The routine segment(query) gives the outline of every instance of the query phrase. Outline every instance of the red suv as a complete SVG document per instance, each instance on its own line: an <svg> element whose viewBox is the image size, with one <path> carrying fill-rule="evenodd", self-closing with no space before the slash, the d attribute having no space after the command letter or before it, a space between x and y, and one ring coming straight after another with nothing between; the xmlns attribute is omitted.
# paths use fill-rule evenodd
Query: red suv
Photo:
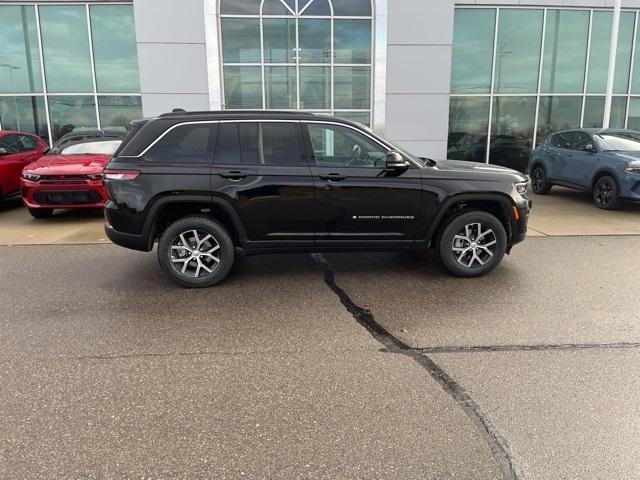
<svg viewBox="0 0 640 480"><path fill-rule="evenodd" d="M14 131L4 131L0 130L0 198L8 197L20 194L20 175L25 166L36 160L42 156L48 147L44 140L32 134Z"/></svg>
<svg viewBox="0 0 640 480"><path fill-rule="evenodd" d="M84 208L102 208L108 197L102 182L102 172L104 166L122 142L125 133L93 130L81 132L73 132L62 137L48 153L22 171L22 189L23 201L34 218L49 218L55 209Z"/></svg>

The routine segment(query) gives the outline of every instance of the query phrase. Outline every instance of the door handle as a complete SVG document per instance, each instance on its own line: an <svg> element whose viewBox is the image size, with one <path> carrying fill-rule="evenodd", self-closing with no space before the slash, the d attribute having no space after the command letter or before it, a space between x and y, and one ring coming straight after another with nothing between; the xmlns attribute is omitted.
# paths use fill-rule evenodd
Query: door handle
<svg viewBox="0 0 640 480"><path fill-rule="evenodd" d="M239 180L247 177L247 174L245 174L239 171L230 171L226 173L220 173L219 176L223 178L234 180Z"/></svg>
<svg viewBox="0 0 640 480"><path fill-rule="evenodd" d="M319 178L323 180L326 180L330 182L341 181L347 178L343 175L332 173L331 174L325 175L320 175Z"/></svg>

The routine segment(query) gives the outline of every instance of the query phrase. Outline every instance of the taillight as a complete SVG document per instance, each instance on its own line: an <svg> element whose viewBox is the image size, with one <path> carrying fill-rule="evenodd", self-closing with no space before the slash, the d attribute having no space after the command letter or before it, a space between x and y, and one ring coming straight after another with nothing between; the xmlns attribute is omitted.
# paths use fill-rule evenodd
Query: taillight
<svg viewBox="0 0 640 480"><path fill-rule="evenodd" d="M104 171L104 180L135 180L139 176L141 172L136 170L111 170L107 171Z"/></svg>

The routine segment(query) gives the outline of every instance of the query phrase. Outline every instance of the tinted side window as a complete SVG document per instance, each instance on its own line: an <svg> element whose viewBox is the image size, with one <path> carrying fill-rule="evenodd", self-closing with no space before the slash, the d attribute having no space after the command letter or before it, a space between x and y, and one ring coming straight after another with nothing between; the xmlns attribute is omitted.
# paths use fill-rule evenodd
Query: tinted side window
<svg viewBox="0 0 640 480"><path fill-rule="evenodd" d="M0 139L0 148L6 149L7 153L16 153L16 149L12 146L4 142L4 138Z"/></svg>
<svg viewBox="0 0 640 480"><path fill-rule="evenodd" d="M242 163L247 164L254 165L258 163L259 154L258 139L258 123L239 123L239 133L242 156Z"/></svg>
<svg viewBox="0 0 640 480"><path fill-rule="evenodd" d="M588 144L593 143L589 135L585 133L581 132L576 132L574 137L574 141L572 145L572 149L575 150L584 151L587 145Z"/></svg>
<svg viewBox="0 0 640 480"><path fill-rule="evenodd" d="M218 139L215 157L215 164L226 164L233 165L241 163L241 157L240 144L238 132L238 124L232 123L222 123L219 127Z"/></svg>
<svg viewBox="0 0 640 480"><path fill-rule="evenodd" d="M217 124L187 124L174 128L164 135L147 153L144 157L148 162L167 163L176 163L207 164L212 163L216 129Z"/></svg>
<svg viewBox="0 0 640 480"><path fill-rule="evenodd" d="M18 136L16 135L11 134L4 137L3 137L2 141L6 144L13 148L16 152L22 151L23 149L20 143L19 144Z"/></svg>
<svg viewBox="0 0 640 480"><path fill-rule="evenodd" d="M262 141L259 145L259 150L261 163L268 165L293 166L307 165L302 155L301 141L299 131L299 123L293 123L279 122L267 123L260 123L260 136Z"/></svg>
<svg viewBox="0 0 640 480"><path fill-rule="evenodd" d="M570 148L573 141L573 136L572 132L564 132L566 133L557 134L553 141L553 145L559 148Z"/></svg>
<svg viewBox="0 0 640 480"><path fill-rule="evenodd" d="M219 127L219 133L215 158L215 163L229 165L248 164L253 165L257 164L258 155L257 138L257 123L221 123Z"/></svg>
<svg viewBox="0 0 640 480"><path fill-rule="evenodd" d="M21 145L23 150L32 150L36 148L37 143L35 139L29 136L23 135L22 134L19 138L19 142Z"/></svg>

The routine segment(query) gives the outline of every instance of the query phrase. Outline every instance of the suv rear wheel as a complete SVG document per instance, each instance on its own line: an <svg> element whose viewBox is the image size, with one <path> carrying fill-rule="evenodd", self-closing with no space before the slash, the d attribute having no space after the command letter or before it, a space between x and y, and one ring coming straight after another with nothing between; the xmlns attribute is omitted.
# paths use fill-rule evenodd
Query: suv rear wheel
<svg viewBox="0 0 640 480"><path fill-rule="evenodd" d="M608 175L606 175L599 179L594 186L593 193L593 200L596 206L602 209L609 210L614 210L619 208L621 204L618 187L614 178Z"/></svg>
<svg viewBox="0 0 640 480"><path fill-rule="evenodd" d="M217 284L226 277L233 264L235 251L232 239L224 226L210 218L198 216L190 216L178 220L171 224L163 233L158 245L158 254L159 262L166 275L179 285L194 288L207 287Z"/></svg>
<svg viewBox="0 0 640 480"><path fill-rule="evenodd" d="M443 229L436 246L441 260L447 270L455 276L464 277L475 277L484 275L494 269L501 261L506 251L507 245L507 235L504 227L498 218L488 212L480 211L468 211L450 219Z"/></svg>

